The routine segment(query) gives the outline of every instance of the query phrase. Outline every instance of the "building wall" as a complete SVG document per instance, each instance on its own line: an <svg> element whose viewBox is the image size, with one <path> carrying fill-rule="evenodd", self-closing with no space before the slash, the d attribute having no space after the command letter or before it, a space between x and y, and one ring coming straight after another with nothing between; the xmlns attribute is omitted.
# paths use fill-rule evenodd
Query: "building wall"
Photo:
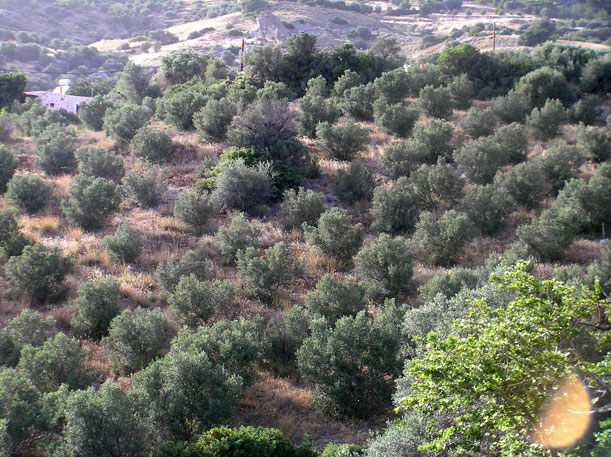
<svg viewBox="0 0 611 457"><path fill-rule="evenodd" d="M36 91L32 92L25 92L26 97L31 97L38 98L42 106L52 110L59 109L64 109L67 111L74 113L78 113L78 105L81 103L85 103L91 100L91 97L74 96L57 93L42 91Z"/></svg>

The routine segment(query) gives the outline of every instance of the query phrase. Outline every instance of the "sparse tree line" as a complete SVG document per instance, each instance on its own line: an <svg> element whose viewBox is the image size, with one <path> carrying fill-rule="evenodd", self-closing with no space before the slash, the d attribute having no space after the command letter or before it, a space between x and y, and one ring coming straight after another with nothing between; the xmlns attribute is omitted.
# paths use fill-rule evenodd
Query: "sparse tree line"
<svg viewBox="0 0 611 457"><path fill-rule="evenodd" d="M189 52L167 57L156 76L130 63L109 95L95 97L74 116L28 103L0 115L0 131L6 144L0 147L0 245L9 300L29 305L0 329L0 451L7 455L108 456L319 455L305 442L297 448L276 431L259 428L229 428L244 394L262 370L297 378L311 386L317 411L333 418L366 420L389 412L394 400L401 417L364 446L329 445L322 456L510 455L543 456L551 452L542 444L529 444L529 418L560 380L577 372L591 391L597 390L595 425L585 441L559 455L600 457L609 445L608 330L611 248L597 246L596 255L575 263L574 240L599 240L611 222L610 126L601 118L601 106L610 89L609 55L548 44L529 55L508 53L485 54L466 44L447 48L435 59L405 70L394 39L384 37L368 52L347 45L319 52L315 38L303 33L289 38L285 54L271 44L246 53L244 74L237 75L218 58ZM29 238L20 220L51 212L88 234L99 236L112 265L135 265L153 272L155 297L146 307L127 306L120 279L110 274L74 285L85 265L59 247ZM153 267L141 265L149 234L128 219L131 208L147 208L157 213L168 198L169 175L184 163L176 132L196 132L200 142L218 150L189 165L192 185L182 187L171 208L179 232L193 242ZM120 384L89 363L90 346L105 352L114 375L130 379ZM79 143L80 123L114 140L110 149ZM11 148L18 135L31 139L33 161L27 173ZM59 322L43 312L67 301L74 307L68 322ZM516 349L515 366L503 365L499 339ZM242 311L245 301L267 311L247 319ZM501 247L478 256L477 244L496 242ZM276 226L283 236L268 238L263 232ZM541 384L523 386L519 379L541 379ZM563 129L574 132L574 141L564 141ZM65 190L56 182L69 175Z"/></svg>

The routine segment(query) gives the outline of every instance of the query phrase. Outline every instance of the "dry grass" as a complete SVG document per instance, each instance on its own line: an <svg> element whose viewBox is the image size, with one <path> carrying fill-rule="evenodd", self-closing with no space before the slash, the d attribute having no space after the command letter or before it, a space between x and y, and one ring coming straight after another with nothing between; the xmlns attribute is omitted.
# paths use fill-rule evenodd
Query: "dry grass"
<svg viewBox="0 0 611 457"><path fill-rule="evenodd" d="M567 251L567 256L565 260L566 263L576 263L584 265L600 259L602 250L606 244L598 240L576 239L569 247Z"/></svg>

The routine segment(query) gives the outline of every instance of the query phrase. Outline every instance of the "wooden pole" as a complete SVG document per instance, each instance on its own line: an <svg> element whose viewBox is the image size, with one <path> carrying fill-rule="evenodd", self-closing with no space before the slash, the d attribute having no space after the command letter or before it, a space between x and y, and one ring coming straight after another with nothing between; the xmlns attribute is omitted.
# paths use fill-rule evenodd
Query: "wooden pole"
<svg viewBox="0 0 611 457"><path fill-rule="evenodd" d="M494 21L493 23L493 51L495 51L496 39L496 29Z"/></svg>
<svg viewBox="0 0 611 457"><path fill-rule="evenodd" d="M243 70L243 58L245 47L245 40L243 37L242 42L241 51L240 68L240 72L244 71Z"/></svg>

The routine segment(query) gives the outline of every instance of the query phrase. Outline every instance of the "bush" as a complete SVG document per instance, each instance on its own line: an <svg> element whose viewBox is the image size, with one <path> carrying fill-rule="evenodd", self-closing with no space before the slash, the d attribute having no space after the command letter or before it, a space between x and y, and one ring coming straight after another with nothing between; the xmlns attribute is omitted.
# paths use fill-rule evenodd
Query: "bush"
<svg viewBox="0 0 611 457"><path fill-rule="evenodd" d="M6 273L11 284L15 288L33 304L40 304L61 298L64 294L66 289L63 283L66 276L72 268L72 259L61 255L60 249L56 247L48 249L37 243L32 246L26 246L20 256L12 256L8 261L6 268Z"/></svg>
<svg viewBox="0 0 611 457"><path fill-rule="evenodd" d="M402 176L408 176L423 163L429 161L430 157L428 152L425 148L415 141L402 141L388 145L384 150L382 158L382 162L384 169L392 179L396 179Z"/></svg>
<svg viewBox="0 0 611 457"><path fill-rule="evenodd" d="M259 244L258 239L260 232L259 226L255 223L251 223L243 213L238 213L232 216L231 221L229 225L220 227L215 236L215 244L222 258L229 264L235 264L237 253L241 250L245 250L250 247L257 248Z"/></svg>
<svg viewBox="0 0 611 457"><path fill-rule="evenodd" d="M337 80L334 84L333 88L333 92L336 96L341 97L344 93L346 91L354 87L360 86L364 83L361 77L358 73L348 69Z"/></svg>
<svg viewBox="0 0 611 457"><path fill-rule="evenodd" d="M376 92L373 84L369 83L370 84L357 86L345 90L339 99L338 106L344 114L358 121L371 121L373 118L373 105L376 99Z"/></svg>
<svg viewBox="0 0 611 457"><path fill-rule="evenodd" d="M420 215L420 219L417 224L413 239L419 249L423 250L426 262L431 265L447 266L456 262L458 256L466 244L473 238L474 232L474 226L470 219L464 214L453 210L449 210L444 212L436 221L432 213L424 212Z"/></svg>
<svg viewBox="0 0 611 457"><path fill-rule="evenodd" d="M72 129L67 129L58 125L52 124L36 137L35 142L35 165L48 175L59 175L73 172L76 168L77 164L75 154L76 132Z"/></svg>
<svg viewBox="0 0 611 457"><path fill-rule="evenodd" d="M376 125L380 126L385 133L401 138L405 138L409 136L420 114L418 107L414 104L407 105L403 103L398 103L391 105L386 104L384 100L380 99L374 105L374 120Z"/></svg>
<svg viewBox="0 0 611 457"><path fill-rule="evenodd" d="M101 95L96 95L87 103L79 104L78 115L79 119L89 128L93 130L100 131L103 129L104 121L104 117L107 111L108 110L113 107L113 103L107 98Z"/></svg>
<svg viewBox="0 0 611 457"><path fill-rule="evenodd" d="M370 201L373 196L373 192L378 183L375 172L372 169L362 165L357 161L352 161L347 171L340 168L333 182L333 191L343 203L351 205L359 201Z"/></svg>
<svg viewBox="0 0 611 457"><path fill-rule="evenodd" d="M6 143L9 139L14 130L14 125L11 116L7 113L0 113L0 142Z"/></svg>
<svg viewBox="0 0 611 457"><path fill-rule="evenodd" d="M21 357L17 368L25 374L32 383L43 392L52 392L56 390L63 384L72 389L80 389L85 388L95 380L98 374L86 364L87 351L75 340L67 337L64 333L60 332L45 342L41 347L37 348L27 345L21 350Z"/></svg>
<svg viewBox="0 0 611 457"><path fill-rule="evenodd" d="M88 282L79 287L78 296L75 302L78 309L78 314L74 316L71 322L71 328L76 336L94 339L99 339L107 334L111 321L120 311L120 307L119 303L120 295L119 283L111 278L99 280L98 283Z"/></svg>
<svg viewBox="0 0 611 457"><path fill-rule="evenodd" d="M108 336L103 339L103 344L107 351L113 370L123 374L128 374L143 369L153 360L160 355L163 350L167 348L173 335L172 330L166 318L159 309L151 310L146 310L141 307L134 310L126 310L114 318L111 322Z"/></svg>
<svg viewBox="0 0 611 457"><path fill-rule="evenodd" d="M134 136L131 143L131 151L134 156L148 161L154 163L162 163L170 161L176 149L176 146L167 132L162 130L141 128Z"/></svg>
<svg viewBox="0 0 611 457"><path fill-rule="evenodd" d="M502 122L508 124L515 122L524 123L529 112L529 107L528 103L521 94L515 91L510 91L507 95L498 97L493 100L492 109L495 114L500 120Z"/></svg>
<svg viewBox="0 0 611 457"><path fill-rule="evenodd" d="M353 279L338 280L334 278L329 274L325 274L316 285L316 292L308 292L305 297L304 303L305 307L313 313L322 316L326 318L330 325L334 325L337 320L346 315L355 316L359 311L363 311L366 307L365 296L365 288L359 284Z"/></svg>
<svg viewBox="0 0 611 457"><path fill-rule="evenodd" d="M410 184L413 188L418 201L418 206L428 209L445 208L453 205L456 201L460 200L465 181L451 166L439 158L437 165L423 165L413 172L408 179Z"/></svg>
<svg viewBox="0 0 611 457"><path fill-rule="evenodd" d="M116 262L131 263L135 261L141 254L143 246L143 241L142 236L139 231L130 228L129 222L123 222L118 225L114 236L107 236L102 239L102 245L109 253L111 258Z"/></svg>
<svg viewBox="0 0 611 457"><path fill-rule="evenodd" d="M297 121L300 133L311 138L315 138L317 125L324 122L331 124L336 122L340 115L340 110L333 101L324 99L323 96L315 95L306 95L299 100L299 113L297 117Z"/></svg>
<svg viewBox="0 0 611 457"><path fill-rule="evenodd" d="M587 127L582 124L577 126L575 130L577 142L577 146L583 154L586 157L597 162L605 162L611 158L611 129L607 127L600 128L594 127Z"/></svg>
<svg viewBox="0 0 611 457"><path fill-rule="evenodd" d="M391 238L388 234L383 234L359 251L354 260L356 271L365 287L366 294L371 299L379 303L388 298L405 297L412 289L413 260L409 241L402 237Z"/></svg>
<svg viewBox="0 0 611 457"><path fill-rule="evenodd" d="M491 108L484 109L470 108L465 117L461 119L460 124L461 127L464 132L474 138L491 135L493 133L497 123L497 120Z"/></svg>
<svg viewBox="0 0 611 457"><path fill-rule="evenodd" d="M512 123L513 124L503 126L496 131L494 135L494 140L505 153L508 157L508 162L514 164L526 161L527 160L528 144L528 139L526 129L524 126L516 122Z"/></svg>
<svg viewBox="0 0 611 457"><path fill-rule="evenodd" d="M601 96L605 96L611 89L611 79L609 76L609 72L611 68L611 60L606 54L594 59L589 60L583 69L580 84L582 90L588 93L595 93Z"/></svg>
<svg viewBox="0 0 611 457"><path fill-rule="evenodd" d="M431 158L430 161L434 163L438 157L443 157L449 160L454 150L453 139L453 134L454 130L452 126L448 121L441 119L433 119L426 121L418 121L415 125L413 131L413 138L409 141L413 141L417 147L422 148L426 151L427 155Z"/></svg>
<svg viewBox="0 0 611 457"><path fill-rule="evenodd" d="M468 109L471 105L476 93L475 87L472 81L464 74L454 77L447 87L449 89L451 98L451 104L457 109Z"/></svg>
<svg viewBox="0 0 611 457"><path fill-rule="evenodd" d="M407 178L401 177L394 182L391 187L378 186L374 191L374 195L370 212L374 220L373 228L378 231L394 234L412 230L416 222L419 212L419 199Z"/></svg>
<svg viewBox="0 0 611 457"><path fill-rule="evenodd" d="M374 87L379 97L385 101L389 105L403 101L409 94L412 88L412 79L409 73L401 68L399 68L383 73L374 82Z"/></svg>
<svg viewBox="0 0 611 457"><path fill-rule="evenodd" d="M127 173L122 181L122 187L128 198L131 202L146 208L154 207L160 203L167 188L165 181L167 176L167 172L158 166L146 166L141 170L132 170Z"/></svg>
<svg viewBox="0 0 611 457"><path fill-rule="evenodd" d="M99 178L77 175L73 179L67 192L69 199L61 201L61 207L64 214L70 225L77 225L82 227L86 230L91 230L99 228L104 225L111 216L118 210L121 199L121 193L119 188L115 183L104 178Z"/></svg>
<svg viewBox="0 0 611 457"><path fill-rule="evenodd" d="M6 331L17 353L17 361L19 358L19 354L21 350L25 345L29 345L33 347L40 347L46 341L57 333L56 320L52 317L27 308L7 323Z"/></svg>
<svg viewBox="0 0 611 457"><path fill-rule="evenodd" d="M265 334L269 343L265 357L266 365L279 374L295 373L295 354L305 339L308 335L311 321L311 314L304 308L300 306L293 306L285 313L279 312L270 318L265 329Z"/></svg>
<svg viewBox="0 0 611 457"><path fill-rule="evenodd" d="M26 173L28 174L17 174L11 179L8 185L8 190L6 194L6 199L22 211L31 214L38 212L45 207L49 203L51 196L51 187L42 180L39 175Z"/></svg>
<svg viewBox="0 0 611 457"><path fill-rule="evenodd" d="M0 144L0 195L5 193L7 189L7 184L11 179L19 163L15 157L12 151L4 145Z"/></svg>
<svg viewBox="0 0 611 457"><path fill-rule="evenodd" d="M541 163L537 162L525 162L518 165L511 170L497 173L494 179L494 186L510 197L519 205L521 205L528 209L533 209L537 207L549 192L551 187L545 176Z"/></svg>
<svg viewBox="0 0 611 457"><path fill-rule="evenodd" d="M310 78L307 82L306 96L317 96L325 98L329 96L329 90L327 86L327 81L321 74L316 77Z"/></svg>
<svg viewBox="0 0 611 457"><path fill-rule="evenodd" d="M194 443L189 445L187 452L189 456L196 457L229 456L238 455L252 457L315 457L319 454L310 448L309 444L304 443L299 447L295 447L279 430L261 427L246 427L242 426L238 429L225 427L214 428L201 435Z"/></svg>
<svg viewBox="0 0 611 457"><path fill-rule="evenodd" d="M177 254L171 254L168 258L166 262L159 263L155 272L155 278L162 289L169 293L173 292L179 281L183 277L193 275L197 280L204 281L210 279L213 274L213 265L211 261L207 259L201 260L194 251L188 249L179 260Z"/></svg>
<svg viewBox="0 0 611 457"><path fill-rule="evenodd" d="M281 224L284 229L299 228L305 223L309 225L315 225L319 218L326 208L325 204L326 200L323 194L299 187L298 192L293 189L288 189L284 192L282 202L279 209Z"/></svg>
<svg viewBox="0 0 611 457"><path fill-rule="evenodd" d="M473 185L466 194L461 203L461 208L473 223L478 232L483 235L493 235L504 227L506 218L514 209L515 203L513 199L513 195L509 193L502 187L498 187L494 184L490 184L485 186L477 185Z"/></svg>
<svg viewBox="0 0 611 457"><path fill-rule="evenodd" d="M566 123L569 118L567 110L563 107L561 101L554 99L556 100L548 100L542 108L535 108L527 120L528 125L535 130L534 132L537 137L542 140L549 140L559 135L562 124Z"/></svg>
<svg viewBox="0 0 611 457"><path fill-rule="evenodd" d="M393 305L389 305L384 312L379 312L372 322L363 310L354 317L346 316L339 319L333 327L329 327L325 319L320 319L312 322L312 336L306 339L297 353L297 361L300 374L315 387L314 397L317 408L332 416L366 418L388 406L391 400L392 388L388 380L397 376L401 371L403 360L399 356L401 343L400 338L400 330L403 312Z"/></svg>
<svg viewBox="0 0 611 457"><path fill-rule="evenodd" d="M237 254L237 267L240 275L240 279L248 296L269 304L276 304L280 290L303 275L303 265L294 258L284 243L280 242L265 250L265 257L257 257L254 248L250 247L244 251L240 250Z"/></svg>
<svg viewBox="0 0 611 457"><path fill-rule="evenodd" d="M591 125L595 123L597 119L601 116L602 112L601 108L599 107L602 102L602 99L596 95L590 95L582 98L572 106L572 118L576 121L587 125Z"/></svg>
<svg viewBox="0 0 611 457"><path fill-rule="evenodd" d="M559 140L551 144L539 160L545 177L551 185L554 194L560 190L569 179L577 177L578 171L584 160L578 149Z"/></svg>
<svg viewBox="0 0 611 457"><path fill-rule="evenodd" d="M468 141L454 154L454 159L458 165L460 171L466 175L470 182L484 185L490 183L501 166L506 165L509 161L508 151L504 150L494 137L484 137Z"/></svg>
<svg viewBox="0 0 611 457"><path fill-rule="evenodd" d="M261 210L261 206L270 200L274 191L273 180L274 176L270 163L262 162L255 167L248 167L241 158L235 161L222 163L219 167L219 174L216 181L216 188L212 194L212 198L220 207L255 213Z"/></svg>
<svg viewBox="0 0 611 457"><path fill-rule="evenodd" d="M79 173L85 176L100 177L111 180L118 181L123 176L124 170L123 160L120 155L112 153L101 148L84 146L76 150L76 157L78 160L78 169Z"/></svg>
<svg viewBox="0 0 611 457"><path fill-rule="evenodd" d="M478 276L476 272L465 268L454 268L448 271L443 270L436 273L424 284L418 288L419 298L423 303L427 303L435 299L438 294L442 294L445 298L450 299L464 289L473 289L477 287L478 283Z"/></svg>
<svg viewBox="0 0 611 457"><path fill-rule="evenodd" d="M185 190L179 194L174 206L173 213L175 218L188 226L189 230L196 234L201 234L214 230L213 217L217 210L212 198L207 194L200 195L193 192Z"/></svg>
<svg viewBox="0 0 611 457"><path fill-rule="evenodd" d="M170 295L168 299L170 312L176 317L179 322L190 327L196 327L200 325L204 325L211 320L217 320L221 316L227 314L235 299L235 290L231 281L215 281L210 284L203 283L193 274L181 277L175 289Z"/></svg>
<svg viewBox="0 0 611 457"><path fill-rule="evenodd" d="M527 74L520 79L516 86L516 90L525 100L529 105L531 109L538 108L542 108L548 100L557 99L566 107L575 102L575 96L567 82L563 74L548 67L542 67Z"/></svg>
<svg viewBox="0 0 611 457"><path fill-rule="evenodd" d="M21 254L24 247L28 244L28 240L20 231L17 219L17 212L12 208L0 208L0 254L6 257L17 256Z"/></svg>
<svg viewBox="0 0 611 457"><path fill-rule="evenodd" d="M236 106L225 98L221 100L210 100L204 107L194 115L193 120L194 125L201 139L205 142L210 143L222 142L226 137L228 129L236 113Z"/></svg>
<svg viewBox="0 0 611 457"><path fill-rule="evenodd" d="M428 115L432 117L446 119L452 114L451 93L449 89L444 87L439 87L435 88L429 84L420 90L418 103L423 111Z"/></svg>
<svg viewBox="0 0 611 457"><path fill-rule="evenodd" d="M313 245L316 251L323 255L334 257L341 262L349 262L360 247L364 238L364 229L360 223L356 227L352 227L352 218L346 210L338 208L331 208L323 213L319 219L317 227L303 226L304 233L307 241Z"/></svg>
<svg viewBox="0 0 611 457"><path fill-rule="evenodd" d="M317 145L326 156L332 159L350 161L364 148L368 140L369 133L366 128L360 126L351 120L347 120L341 124L331 125L327 122L320 123L316 128Z"/></svg>
<svg viewBox="0 0 611 457"><path fill-rule="evenodd" d="M144 127L151 116L151 112L146 108L136 105L125 104L111 109L108 109L104 116L103 121L105 133L110 137L120 142L125 143L129 142L136 134L138 130Z"/></svg>
<svg viewBox="0 0 611 457"><path fill-rule="evenodd" d="M201 92L201 88L196 85L191 88L173 92L165 95L158 103L157 113L162 116L165 121L174 125L179 129L188 130L193 128L193 121L195 114L199 112L208 102L208 97Z"/></svg>

